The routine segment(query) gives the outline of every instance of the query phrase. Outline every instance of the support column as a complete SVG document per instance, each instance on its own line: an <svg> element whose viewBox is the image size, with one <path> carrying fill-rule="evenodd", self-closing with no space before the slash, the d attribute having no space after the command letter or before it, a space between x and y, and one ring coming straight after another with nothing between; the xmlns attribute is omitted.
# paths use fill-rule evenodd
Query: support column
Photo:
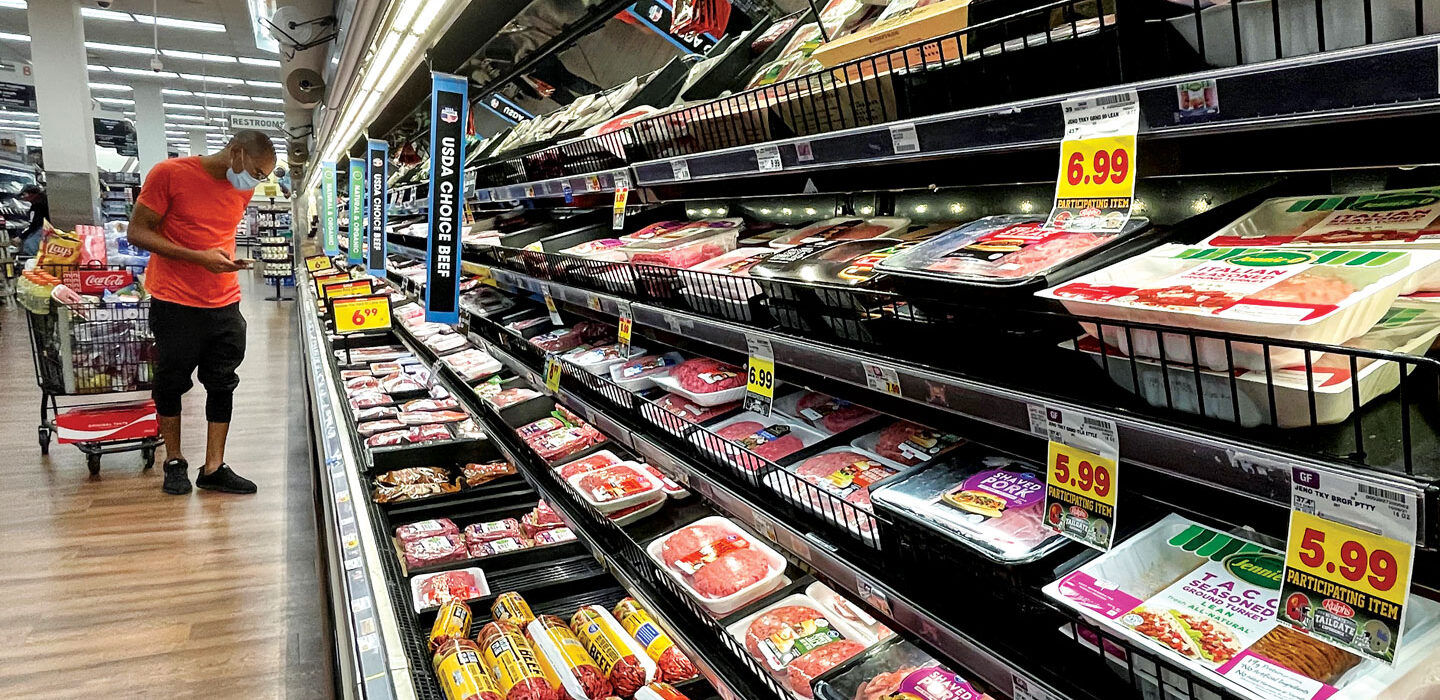
<svg viewBox="0 0 1440 700"><path fill-rule="evenodd" d="M99 187L82 18L77 0L46 0L28 3L28 23L31 36L31 60L33 67L51 216L56 225L68 229L77 224L99 224Z"/></svg>
<svg viewBox="0 0 1440 700"><path fill-rule="evenodd" d="M190 155L195 156L204 155L209 153L209 149L207 141L207 131L197 129L189 131L189 147Z"/></svg>
<svg viewBox="0 0 1440 700"><path fill-rule="evenodd" d="M165 133L165 119L163 98L160 83L148 83L136 81L133 85L133 96L135 107L139 166L138 170L143 180L153 166L167 158L167 145Z"/></svg>

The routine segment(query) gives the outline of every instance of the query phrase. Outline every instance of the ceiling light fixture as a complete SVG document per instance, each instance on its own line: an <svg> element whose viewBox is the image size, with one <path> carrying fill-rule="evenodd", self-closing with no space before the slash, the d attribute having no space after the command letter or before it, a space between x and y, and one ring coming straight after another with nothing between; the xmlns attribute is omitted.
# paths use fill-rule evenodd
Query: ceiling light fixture
<svg viewBox="0 0 1440 700"><path fill-rule="evenodd" d="M173 114L166 117L169 120L192 122L204 122L206 118L197 115L179 114Z"/></svg>
<svg viewBox="0 0 1440 700"><path fill-rule="evenodd" d="M91 71L104 72L109 72L110 69L106 66L93 64L87 64L87 70Z"/></svg>
<svg viewBox="0 0 1440 700"><path fill-rule="evenodd" d="M135 46L120 44L114 44L103 42L87 41L83 43L86 48L98 50L126 53L150 55L154 53L154 49L150 47Z"/></svg>
<svg viewBox="0 0 1440 700"><path fill-rule="evenodd" d="M256 66L265 67L277 68L281 67L281 63L277 60L260 58L244 57L238 57L239 63Z"/></svg>
<svg viewBox="0 0 1440 700"><path fill-rule="evenodd" d="M284 99L266 97L250 96L248 99L254 102L270 104L284 104Z"/></svg>
<svg viewBox="0 0 1440 700"><path fill-rule="evenodd" d="M115 21L134 22L135 18L130 13L97 8L87 8L81 8L81 15L86 18L102 19Z"/></svg>
<svg viewBox="0 0 1440 700"><path fill-rule="evenodd" d="M125 98L95 97L93 100L107 104L124 105L134 105L134 100Z"/></svg>
<svg viewBox="0 0 1440 700"><path fill-rule="evenodd" d="M134 19L138 22L145 24L156 24L160 26L209 32L224 32L228 30L223 24L169 17L154 17L133 12Z"/></svg>
<svg viewBox="0 0 1440 700"><path fill-rule="evenodd" d="M23 0L0 0L0 8L17 9L28 9L27 1Z"/></svg>
<svg viewBox="0 0 1440 700"><path fill-rule="evenodd" d="M241 79L219 76L212 76L184 73L180 73L178 77L188 80L205 83L212 83L222 85L240 85L247 82Z"/></svg>
<svg viewBox="0 0 1440 700"><path fill-rule="evenodd" d="M168 57L209 62L235 64L238 60L232 56L168 49L164 49L160 52Z"/></svg>
<svg viewBox="0 0 1440 700"><path fill-rule="evenodd" d="M134 90L131 86L117 83L110 83L92 82L88 84L91 90L110 91L124 91L126 92Z"/></svg>
<svg viewBox="0 0 1440 700"><path fill-rule="evenodd" d="M167 71L155 71L144 69L139 69L116 66L109 69L113 72L129 75L144 76L161 79L178 79L179 75L175 73Z"/></svg>
<svg viewBox="0 0 1440 700"><path fill-rule="evenodd" d="M247 85L257 87L279 89L283 87L280 82L270 81L244 80L243 82Z"/></svg>
<svg viewBox="0 0 1440 700"><path fill-rule="evenodd" d="M194 96L193 91L166 88L161 91L163 95L178 96Z"/></svg>
<svg viewBox="0 0 1440 700"><path fill-rule="evenodd" d="M27 43L31 41L30 37L25 34L6 32L0 32L0 40L5 40L23 42Z"/></svg>

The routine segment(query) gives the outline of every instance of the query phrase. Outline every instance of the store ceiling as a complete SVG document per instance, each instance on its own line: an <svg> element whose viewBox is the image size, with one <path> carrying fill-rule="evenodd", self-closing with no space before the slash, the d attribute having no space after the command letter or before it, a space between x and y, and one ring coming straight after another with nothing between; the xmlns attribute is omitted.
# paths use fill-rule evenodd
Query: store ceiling
<svg viewBox="0 0 1440 700"><path fill-rule="evenodd" d="M280 117L282 106L278 55L256 48L247 0L139 0L116 0L110 9L86 8L84 21L93 97L108 110L134 115L130 88L137 84L161 81L166 89L167 132L173 144L187 143L189 130L207 130L212 144L223 140L227 114L234 110ZM25 0L0 0L0 59L9 64L30 60ZM156 29L165 73L156 75L150 68ZM149 22L151 16L160 18L158 29ZM209 121L205 121L205 106L210 108Z"/></svg>

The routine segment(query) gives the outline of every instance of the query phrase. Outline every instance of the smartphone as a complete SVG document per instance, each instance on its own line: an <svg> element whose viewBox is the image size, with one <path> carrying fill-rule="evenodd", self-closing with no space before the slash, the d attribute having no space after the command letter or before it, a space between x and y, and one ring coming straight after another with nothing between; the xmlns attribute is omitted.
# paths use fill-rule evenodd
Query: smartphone
<svg viewBox="0 0 1440 700"><path fill-rule="evenodd" d="M234 258L233 261L243 269L252 269L255 261L253 259L245 258Z"/></svg>

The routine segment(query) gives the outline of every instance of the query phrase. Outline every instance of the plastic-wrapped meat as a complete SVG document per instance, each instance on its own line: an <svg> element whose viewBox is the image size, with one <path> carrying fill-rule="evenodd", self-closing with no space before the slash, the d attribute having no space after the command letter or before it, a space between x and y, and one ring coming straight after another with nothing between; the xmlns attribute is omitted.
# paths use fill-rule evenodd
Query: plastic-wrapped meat
<svg viewBox="0 0 1440 700"><path fill-rule="evenodd" d="M483 439L487 437L486 432L476 424L474 418L468 417L465 419L453 424L453 429L456 436L461 438L474 439Z"/></svg>
<svg viewBox="0 0 1440 700"><path fill-rule="evenodd" d="M942 451L961 442L959 437L905 421L899 421L882 430L875 442L874 452L880 456L906 466L912 466L922 463Z"/></svg>
<svg viewBox="0 0 1440 700"><path fill-rule="evenodd" d="M695 571L691 578L691 585L702 597L713 599L724 598L744 590L767 578L772 572L771 562L764 554L756 550L746 548L724 554L705 564Z"/></svg>
<svg viewBox="0 0 1440 700"><path fill-rule="evenodd" d="M565 351L576 347L585 341L582 333L572 328L562 328L535 336L528 341L533 345L544 351L551 353Z"/></svg>
<svg viewBox="0 0 1440 700"><path fill-rule="evenodd" d="M572 476L615 464L621 461L611 453L602 451L561 466L558 470L558 474L561 479L567 481Z"/></svg>
<svg viewBox="0 0 1440 700"><path fill-rule="evenodd" d="M396 486L377 485L373 491L374 502L381 504L412 500L453 493L461 490L458 483L419 483Z"/></svg>
<svg viewBox="0 0 1440 700"><path fill-rule="evenodd" d="M555 462L590 446L604 441L605 437L589 426L559 429L527 441L533 450L543 459L548 462Z"/></svg>
<svg viewBox="0 0 1440 700"><path fill-rule="evenodd" d="M397 527L395 531L395 537L405 543L431 536L438 536L458 533L459 529L448 517L411 523Z"/></svg>
<svg viewBox="0 0 1440 700"><path fill-rule="evenodd" d="M514 475L516 471L513 465L504 461L497 461L486 463L469 463L464 465L462 469L464 483L468 486L478 486L500 477Z"/></svg>
<svg viewBox="0 0 1440 700"><path fill-rule="evenodd" d="M411 425L397 420L386 419L366 422L358 424L356 428L357 433L366 437L389 431L401 430Z"/></svg>
<svg viewBox="0 0 1440 700"><path fill-rule="evenodd" d="M377 406L373 407L353 410L354 418L357 423L376 420L396 418L399 412L399 408L392 406Z"/></svg>
<svg viewBox="0 0 1440 700"><path fill-rule="evenodd" d="M518 387L502 390L484 399L497 409L507 407L514 404L534 398L539 397L541 394L537 391L528 388Z"/></svg>
<svg viewBox="0 0 1440 700"><path fill-rule="evenodd" d="M437 483L448 483L450 479L448 471L439 467L410 467L387 472L375 477L375 484L389 486L400 486L412 484Z"/></svg>
<svg viewBox="0 0 1440 700"><path fill-rule="evenodd" d="M348 395L353 395L361 393L373 393L381 391L380 381L367 372L363 376L345 380L345 390Z"/></svg>
<svg viewBox="0 0 1440 700"><path fill-rule="evenodd" d="M878 674L861 685L857 690L854 700L885 700L893 696L898 690L901 683L911 674L920 669L914 666L907 666L896 670Z"/></svg>
<svg viewBox="0 0 1440 700"><path fill-rule="evenodd" d="M1302 304L1336 304L1355 292L1355 287L1345 280L1319 274L1301 273L1276 283L1257 293L1253 294L1248 298Z"/></svg>
<svg viewBox="0 0 1440 700"><path fill-rule="evenodd" d="M663 221L649 225L629 234L622 236L620 240L627 244L633 243L646 242L668 233L684 229L691 224L687 221Z"/></svg>
<svg viewBox="0 0 1440 700"><path fill-rule="evenodd" d="M541 615L525 624L524 633L535 648L537 656L552 683L559 682L559 696L575 700L601 700L612 695L612 687L583 644L565 622L553 615Z"/></svg>
<svg viewBox="0 0 1440 700"><path fill-rule="evenodd" d="M818 392L808 392L797 401L796 408L797 416L812 425L822 427L832 433L838 433L863 423L875 415L874 411L859 405Z"/></svg>
<svg viewBox="0 0 1440 700"><path fill-rule="evenodd" d="M347 389L350 380L362 378L373 378L373 375L366 369L358 369L356 370L341 370L340 375L341 379L347 384Z"/></svg>
<svg viewBox="0 0 1440 700"><path fill-rule="evenodd" d="M660 407L690 423L702 423L711 419L725 414L739 407L740 401L726 403L711 407L699 406L686 397L675 394L667 394L656 401Z"/></svg>
<svg viewBox="0 0 1440 700"><path fill-rule="evenodd" d="M465 420L469 417L466 413L459 411L418 411L414 412L400 412L397 417L399 423L406 425L421 425L447 423L454 423Z"/></svg>
<svg viewBox="0 0 1440 700"><path fill-rule="evenodd" d="M534 649L515 625L502 620L491 622L482 627L477 636L482 653L483 664L494 679L505 700L558 700L559 695L547 680L537 660Z"/></svg>
<svg viewBox="0 0 1440 700"><path fill-rule="evenodd" d="M656 623L646 610L633 598L628 597L620 601L611 611L628 634L639 642L656 666L658 680L669 683L682 682L699 676L698 670Z"/></svg>
<svg viewBox="0 0 1440 700"><path fill-rule="evenodd" d="M381 362L371 363L369 366L371 373L376 376L383 376L404 371L403 366L398 362L393 361L389 362Z"/></svg>
<svg viewBox="0 0 1440 700"><path fill-rule="evenodd" d="M696 358L685 362L671 370L670 376L678 381L685 390L698 394L712 393L745 386L746 376L741 368L708 358Z"/></svg>
<svg viewBox="0 0 1440 700"><path fill-rule="evenodd" d="M540 531L535 534L533 539L536 546L541 546L561 543L577 539L575 535L568 527L556 527L554 528Z"/></svg>
<svg viewBox="0 0 1440 700"><path fill-rule="evenodd" d="M393 403L392 399L389 395L381 393L365 393L349 397L349 404L353 411L357 411L376 407L389 405Z"/></svg>
<svg viewBox="0 0 1440 700"><path fill-rule="evenodd" d="M1012 251L986 262L981 269L975 258L963 257L945 257L929 266L930 270L963 272L1005 278L1021 278L1038 274L1114 239L1114 234L1099 234L1087 232L1069 232L1061 234L1050 233L1046 238L1033 242L1016 244Z"/></svg>
<svg viewBox="0 0 1440 700"><path fill-rule="evenodd" d="M468 553L471 558L479 558L517 551L528 548L533 545L531 541L527 539L514 537L508 537L482 542L478 542L469 546Z"/></svg>
<svg viewBox="0 0 1440 700"><path fill-rule="evenodd" d="M758 456L767 460L773 462L804 448L804 443L797 437L790 434L789 427L782 424L765 425L755 421L740 421L718 429L716 435L736 443ZM753 470L762 466L738 453L734 458L740 461L741 465Z"/></svg>
<svg viewBox="0 0 1440 700"><path fill-rule="evenodd" d="M406 412L425 411L458 410L460 407L458 400L452 398L440 399L432 399L418 399L407 402L401 405L401 410Z"/></svg>
<svg viewBox="0 0 1440 700"><path fill-rule="evenodd" d="M407 439L413 443L417 443L438 440L446 440L450 439L454 436L444 424L440 425L423 425L410 428L407 432Z"/></svg>
<svg viewBox="0 0 1440 700"><path fill-rule="evenodd" d="M537 420L516 429L517 435L523 440L528 441L533 438L570 426L560 418L552 415Z"/></svg>
<svg viewBox="0 0 1440 700"><path fill-rule="evenodd" d="M683 269L692 267L698 264L726 253L734 248L734 240L732 236L728 241L724 240L707 240L681 244L660 250L637 252L630 254L630 263L635 264L646 264Z"/></svg>
<svg viewBox="0 0 1440 700"><path fill-rule="evenodd" d="M521 527L525 535L533 538L541 531L563 526L564 522L554 510L543 499L537 503L536 507L521 517Z"/></svg>
<svg viewBox="0 0 1440 700"><path fill-rule="evenodd" d="M656 486L642 469L626 464L620 464L602 467L585 473L574 482L576 489L580 491L593 503L606 503L631 497L646 492L652 492Z"/></svg>
<svg viewBox="0 0 1440 700"><path fill-rule="evenodd" d="M513 518L506 518L501 520L471 524L464 529L464 535L467 543L472 546L476 544L509 537L520 538L522 534L519 522Z"/></svg>
<svg viewBox="0 0 1440 700"><path fill-rule="evenodd" d="M408 428L375 434L366 439L366 444L369 448L399 445L408 441Z"/></svg>
<svg viewBox="0 0 1440 700"><path fill-rule="evenodd" d="M809 458L796 467L796 474L806 481L867 511L871 510L870 487L876 483L895 474L896 470L860 453L848 451L826 453Z"/></svg>
<svg viewBox="0 0 1440 700"><path fill-rule="evenodd" d="M865 650L864 644L847 639L837 630L830 626L824 614L808 606L787 605L764 612L751 623L746 632L746 649L758 660L774 669L784 669L788 686L796 693L805 698L812 697L809 680Z"/></svg>
<svg viewBox="0 0 1440 700"><path fill-rule="evenodd" d="M403 555L407 568L413 569L464 560L469 557L464 537L456 533L447 534L423 538L404 543Z"/></svg>
<svg viewBox="0 0 1440 700"><path fill-rule="evenodd" d="M473 574L466 571L446 571L427 576L419 585L417 605L422 608L432 608L440 606L451 600L467 601L482 597L482 592Z"/></svg>

